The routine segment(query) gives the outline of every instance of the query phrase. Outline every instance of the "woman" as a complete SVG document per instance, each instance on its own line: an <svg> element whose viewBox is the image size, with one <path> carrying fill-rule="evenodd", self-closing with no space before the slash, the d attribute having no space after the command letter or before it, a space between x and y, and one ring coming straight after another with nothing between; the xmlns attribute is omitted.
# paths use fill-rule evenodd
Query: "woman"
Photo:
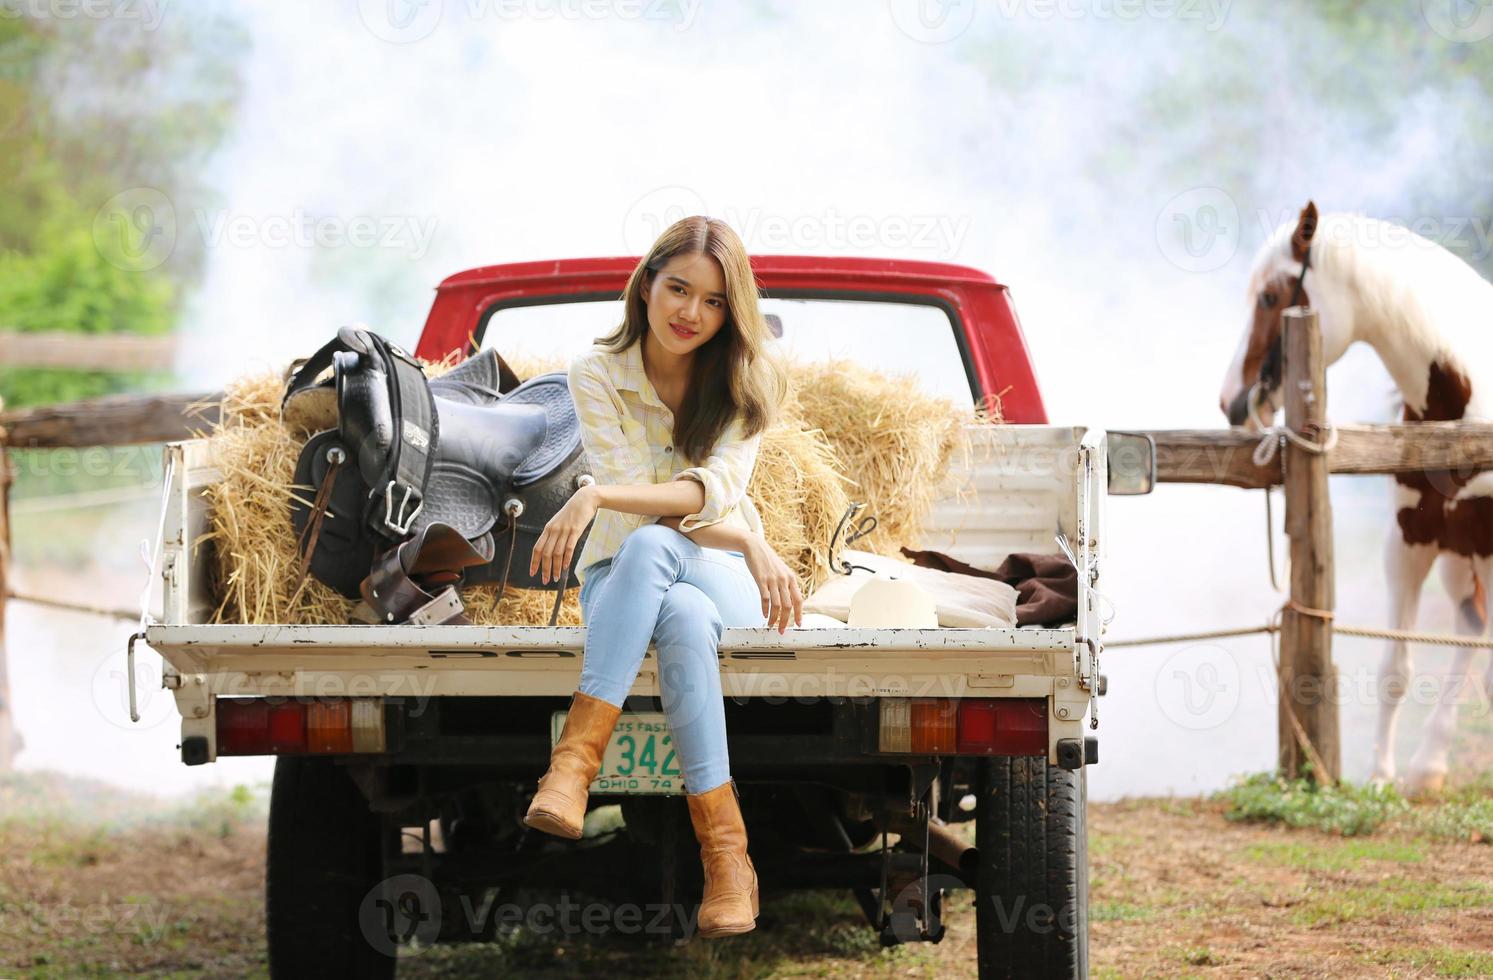
<svg viewBox="0 0 1493 980"><path fill-rule="evenodd" d="M737 235L722 221L694 215L669 226L632 273L624 294L624 319L616 331L570 363L569 379L595 484L580 489L548 523L534 547L530 573L548 582L567 575L576 541L595 520L579 560L580 598L587 632L582 673L564 728L525 820L531 827L563 837L580 838L589 786L650 641L657 650L661 693L701 853L706 883L697 926L704 937L740 934L754 929L759 896L734 783L730 777L717 647L722 627L802 624L802 597L795 573L766 545L757 511L745 493L761 437L786 393L786 375L765 348L770 334L759 308L751 264Z"/></svg>

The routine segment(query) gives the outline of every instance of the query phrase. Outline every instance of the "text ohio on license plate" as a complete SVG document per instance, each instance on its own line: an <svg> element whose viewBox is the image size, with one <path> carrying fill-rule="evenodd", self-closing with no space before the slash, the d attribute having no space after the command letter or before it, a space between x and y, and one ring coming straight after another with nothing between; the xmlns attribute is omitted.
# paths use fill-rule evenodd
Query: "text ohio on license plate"
<svg viewBox="0 0 1493 980"><path fill-rule="evenodd" d="M589 791L594 794L667 794L683 792L682 775L664 714L660 713L625 713L620 715L606 748L601 768ZM563 729L567 713L554 712L551 722L551 745L557 744Z"/></svg>

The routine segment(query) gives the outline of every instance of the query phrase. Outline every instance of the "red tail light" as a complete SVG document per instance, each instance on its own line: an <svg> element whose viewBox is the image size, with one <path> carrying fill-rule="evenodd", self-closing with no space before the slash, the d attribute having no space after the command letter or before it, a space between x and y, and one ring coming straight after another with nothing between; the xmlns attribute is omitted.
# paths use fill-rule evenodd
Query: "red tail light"
<svg viewBox="0 0 1493 980"><path fill-rule="evenodd" d="M384 707L382 700L369 698L293 700L274 701L249 698L222 698L216 702L217 755L345 754L385 751Z"/></svg>
<svg viewBox="0 0 1493 980"><path fill-rule="evenodd" d="M883 752L942 755L966 754L985 755L1046 755L1048 750L1047 701L1041 698L969 699L919 699L883 698L880 702L879 750Z"/></svg>

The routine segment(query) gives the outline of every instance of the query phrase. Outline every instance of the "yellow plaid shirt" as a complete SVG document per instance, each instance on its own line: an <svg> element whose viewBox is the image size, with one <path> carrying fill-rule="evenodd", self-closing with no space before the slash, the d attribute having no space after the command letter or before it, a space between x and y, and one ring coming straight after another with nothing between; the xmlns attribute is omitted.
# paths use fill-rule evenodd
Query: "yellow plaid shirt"
<svg viewBox="0 0 1493 980"><path fill-rule="evenodd" d="M674 420L672 410L662 403L644 370L641 341L616 355L596 346L572 359L568 368L568 384L578 412L583 444L592 474L599 485L655 484L677 479L692 479L703 484L706 499L702 509L681 519L681 532L722 522L761 534L761 518L746 491L756 460L761 434L743 439L739 419L727 427L703 465L689 467L672 445ZM591 564L614 555L630 532L660 518L599 509L580 555L573 565L581 582Z"/></svg>

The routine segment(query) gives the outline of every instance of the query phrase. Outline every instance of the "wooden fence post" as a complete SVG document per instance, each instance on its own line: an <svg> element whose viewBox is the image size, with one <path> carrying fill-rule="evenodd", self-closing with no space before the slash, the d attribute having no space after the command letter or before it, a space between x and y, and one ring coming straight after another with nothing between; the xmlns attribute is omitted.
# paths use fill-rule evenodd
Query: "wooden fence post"
<svg viewBox="0 0 1493 980"><path fill-rule="evenodd" d="M1312 775L1321 785L1336 782L1340 775L1339 685L1331 653L1332 617L1335 601L1332 516L1327 456L1303 449L1289 442L1282 448L1287 531L1290 539L1290 602L1282 616L1280 640L1278 736L1280 769L1290 777L1298 776L1303 762L1311 762ZM1294 307L1284 312L1282 326L1285 426L1308 441L1325 441L1326 399L1325 372L1317 314L1308 308Z"/></svg>

